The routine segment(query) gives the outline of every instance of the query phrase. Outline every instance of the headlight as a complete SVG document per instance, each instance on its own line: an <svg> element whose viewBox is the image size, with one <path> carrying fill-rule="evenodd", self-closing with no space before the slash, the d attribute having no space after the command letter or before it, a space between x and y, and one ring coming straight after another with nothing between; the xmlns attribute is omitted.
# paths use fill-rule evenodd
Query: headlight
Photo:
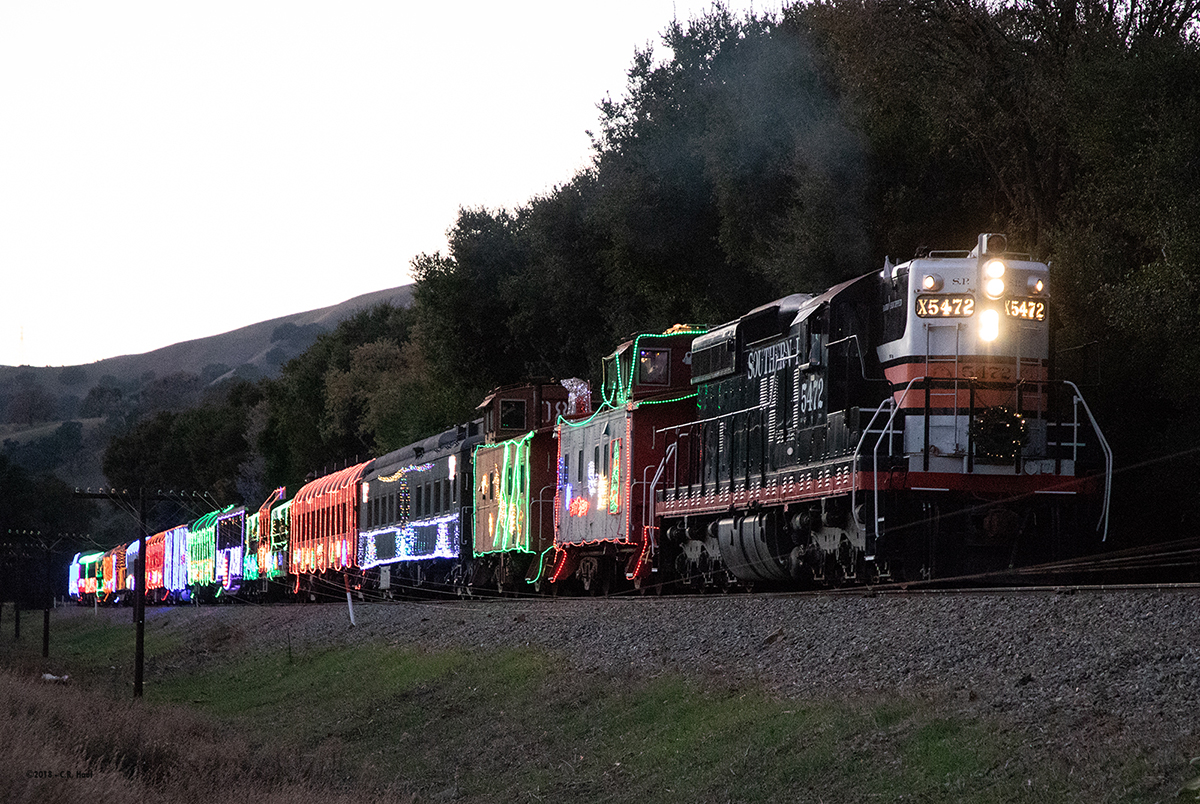
<svg viewBox="0 0 1200 804"><path fill-rule="evenodd" d="M999 278L992 278L987 280L985 287L986 294L991 298L996 299L1003 295L1005 291L1005 284L1003 280Z"/></svg>
<svg viewBox="0 0 1200 804"><path fill-rule="evenodd" d="M937 291L942 289L943 285L943 281L939 274L927 274L922 279L921 288L925 291Z"/></svg>
<svg viewBox="0 0 1200 804"><path fill-rule="evenodd" d="M997 279L1003 277L1005 272L1005 264L999 260L992 260L985 264L984 270L986 279Z"/></svg>
<svg viewBox="0 0 1200 804"><path fill-rule="evenodd" d="M995 310L989 309L983 311L980 317L980 325L979 336L981 340L989 342L997 339L999 334L999 313Z"/></svg>
<svg viewBox="0 0 1200 804"><path fill-rule="evenodd" d="M1042 294L1045 290L1045 283L1042 278L1035 276L1030 276L1027 282L1027 287L1030 294L1037 295Z"/></svg>

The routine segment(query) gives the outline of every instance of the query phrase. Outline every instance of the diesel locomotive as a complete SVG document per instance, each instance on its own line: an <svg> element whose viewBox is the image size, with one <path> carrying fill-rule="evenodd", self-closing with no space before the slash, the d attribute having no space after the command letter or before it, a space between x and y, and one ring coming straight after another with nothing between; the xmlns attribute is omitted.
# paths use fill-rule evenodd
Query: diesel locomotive
<svg viewBox="0 0 1200 804"><path fill-rule="evenodd" d="M796 294L765 305L694 340L691 357L698 402L695 419L667 430L670 470L656 496L655 519L675 551L676 573L696 583L772 583L898 580L971 574L1068 556L1105 538L1111 455L1076 386L1053 379L1049 266L1008 250L1004 236L984 233L970 252L934 251L838 285L819 295Z"/></svg>

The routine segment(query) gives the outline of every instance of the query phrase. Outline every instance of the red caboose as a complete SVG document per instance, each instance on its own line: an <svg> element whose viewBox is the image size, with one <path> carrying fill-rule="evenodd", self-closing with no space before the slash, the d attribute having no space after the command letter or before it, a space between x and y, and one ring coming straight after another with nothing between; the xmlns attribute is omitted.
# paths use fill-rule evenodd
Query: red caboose
<svg viewBox="0 0 1200 804"><path fill-rule="evenodd" d="M608 592L615 585L631 582L637 587L654 582L657 574L657 536L652 520L654 491L660 477L666 447L661 428L673 427L695 418L695 394L690 382L690 352L692 339L703 330L678 326L661 334L643 334L623 344L603 362L602 404L590 418L558 424L558 473L555 506L555 559L550 580L559 584L574 578L588 591Z"/></svg>

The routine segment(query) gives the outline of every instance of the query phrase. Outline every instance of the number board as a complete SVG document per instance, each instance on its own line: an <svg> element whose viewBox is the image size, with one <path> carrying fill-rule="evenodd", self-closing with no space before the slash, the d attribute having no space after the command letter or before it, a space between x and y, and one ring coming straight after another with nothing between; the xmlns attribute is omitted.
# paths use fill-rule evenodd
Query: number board
<svg viewBox="0 0 1200 804"><path fill-rule="evenodd" d="M969 317L973 315L975 301L973 295L961 294L936 295L927 295L918 296L916 302L916 313L919 318L948 318Z"/></svg>
<svg viewBox="0 0 1200 804"><path fill-rule="evenodd" d="M1004 309L1007 316L1021 319L1043 321L1046 315L1046 302L1024 299L1007 299L1004 305Z"/></svg>

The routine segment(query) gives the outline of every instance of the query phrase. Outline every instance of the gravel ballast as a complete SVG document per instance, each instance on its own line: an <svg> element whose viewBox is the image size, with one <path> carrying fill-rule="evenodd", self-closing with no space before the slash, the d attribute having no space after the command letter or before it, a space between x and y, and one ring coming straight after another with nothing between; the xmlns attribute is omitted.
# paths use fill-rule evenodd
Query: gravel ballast
<svg viewBox="0 0 1200 804"><path fill-rule="evenodd" d="M346 604L158 608L147 610L147 627L199 629L229 624L242 645L271 651L289 643L299 650L366 641L421 647L483 649L535 646L564 656L564 669L612 675L682 673L734 683L757 683L786 698L882 699L893 695L925 701L954 716L991 719L1016 733L1025 749L1050 753L1066 765L1088 765L1098 754L1143 756L1149 778L1139 780L1135 787L1172 794L1189 776L1188 760L1200 753L1196 722L1200 708L1200 591L1111 591L1068 594L869 595L640 597L593 599L477 600L446 602L354 603L355 627L351 629ZM148 679L158 670L152 656L148 659Z"/></svg>

